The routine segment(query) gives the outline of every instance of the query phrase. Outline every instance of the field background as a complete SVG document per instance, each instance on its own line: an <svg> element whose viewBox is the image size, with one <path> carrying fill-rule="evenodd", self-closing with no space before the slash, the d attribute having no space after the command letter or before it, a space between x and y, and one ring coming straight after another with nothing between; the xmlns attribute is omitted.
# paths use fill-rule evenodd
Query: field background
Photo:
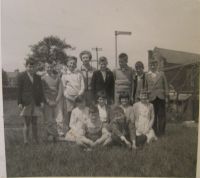
<svg viewBox="0 0 200 178"><path fill-rule="evenodd" d="M6 154L7 176L11 177L18 176L18 177L25 176L156 176L169 177L167 176L180 177L195 177L196 172L197 154L197 143L198 131L197 124L190 125L189 127L179 122L168 122L166 130L166 135L150 145L145 145L144 149L136 150L128 150L123 147L112 146L105 148L96 148L90 152L85 152L76 145L64 142L55 143L46 143L42 142L44 132L44 126L41 118L39 121L39 133L41 141L39 145L31 144L27 146L23 146L23 134L22 136L23 119L18 116L19 114L16 101L8 100L4 102L5 143L6 145Z"/></svg>

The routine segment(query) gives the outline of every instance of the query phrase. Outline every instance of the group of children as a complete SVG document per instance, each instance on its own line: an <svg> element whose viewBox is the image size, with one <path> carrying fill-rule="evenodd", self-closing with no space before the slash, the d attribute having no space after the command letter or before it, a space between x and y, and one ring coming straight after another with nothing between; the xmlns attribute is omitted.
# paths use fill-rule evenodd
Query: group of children
<svg viewBox="0 0 200 178"><path fill-rule="evenodd" d="M44 62L44 71L37 71L33 60L26 60L26 71L19 76L19 80L18 105L24 118L24 143L28 144L30 125L32 125L32 131L34 140L38 143L37 126L37 119L39 115L39 105L42 109L43 117L44 115L46 139L50 141L54 141L58 140L65 141L70 141L82 146L84 149L89 150L98 145L105 146L114 143L125 145L129 148L136 148L157 139L155 133L159 129L153 127L155 123L154 105L148 101L151 95L150 88L147 88L149 80L143 79L144 72L143 71L144 67L142 62L137 62L135 66L136 70L136 75L133 69L128 66L128 57L125 53L119 54L119 64L120 68L113 71L107 68L108 62L106 57L99 57L99 64L100 68L98 71L89 64L92 57L90 51L84 51L80 53L80 58L83 64L81 70L77 70L77 57L69 56L65 64L60 69L51 61Z"/></svg>

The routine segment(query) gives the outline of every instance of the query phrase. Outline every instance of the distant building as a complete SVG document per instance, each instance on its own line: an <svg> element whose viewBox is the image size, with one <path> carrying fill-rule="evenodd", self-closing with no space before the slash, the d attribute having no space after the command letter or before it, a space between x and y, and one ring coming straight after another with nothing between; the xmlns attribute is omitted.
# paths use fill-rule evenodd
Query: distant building
<svg viewBox="0 0 200 178"><path fill-rule="evenodd" d="M155 47L153 50L149 50L148 53L148 61L154 60L158 60L159 64L159 69L164 71L167 77L169 84L174 87L175 90L181 92L192 92L195 90L197 93L199 89L199 73L200 67L199 69L200 63L200 54L197 54L186 52L172 50Z"/></svg>
<svg viewBox="0 0 200 178"><path fill-rule="evenodd" d="M6 72L7 74L8 81L8 85L4 87L17 87L17 79L19 72L19 70L15 70L14 72Z"/></svg>
<svg viewBox="0 0 200 178"><path fill-rule="evenodd" d="M169 83L170 91L174 91L175 94L171 93L169 94L172 94L170 98L171 100L175 100L178 105L177 106L177 112L179 111L185 119L183 120L189 120L191 119L196 120L198 119L199 107L199 82L200 60L200 54L196 54L192 53L166 49L156 47L152 50L148 50L148 62L152 61L153 60L157 60L159 65L159 70L164 71L168 82Z"/></svg>

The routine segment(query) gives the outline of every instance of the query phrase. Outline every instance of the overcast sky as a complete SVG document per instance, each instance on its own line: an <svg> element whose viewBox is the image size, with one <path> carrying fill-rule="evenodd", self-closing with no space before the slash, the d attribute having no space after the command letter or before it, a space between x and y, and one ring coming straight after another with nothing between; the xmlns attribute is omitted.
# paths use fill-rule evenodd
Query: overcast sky
<svg viewBox="0 0 200 178"><path fill-rule="evenodd" d="M51 35L55 35L77 48L73 51L67 51L67 53L78 57L81 50L91 50L92 47L101 47L103 50L99 52L99 56L105 55L109 61L109 67L113 69L115 62L115 53L114 30L131 31L132 36L118 35L118 53L125 52L129 55L129 65L133 66L137 60L143 61L147 67L147 50L152 49L156 46L161 48L165 48L196 53L200 53L200 23L199 19L200 13L200 0L107 0L2 0L2 58L3 68L7 71L13 71L16 69L24 70L24 59L30 51L29 45L33 45L47 36ZM94 60L97 55L92 51Z"/></svg>

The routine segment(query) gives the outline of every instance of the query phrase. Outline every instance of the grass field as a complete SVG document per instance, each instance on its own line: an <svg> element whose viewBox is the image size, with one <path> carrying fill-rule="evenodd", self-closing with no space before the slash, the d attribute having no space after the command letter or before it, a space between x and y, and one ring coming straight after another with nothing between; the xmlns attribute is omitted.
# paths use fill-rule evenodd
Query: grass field
<svg viewBox="0 0 200 178"><path fill-rule="evenodd" d="M187 127L179 123L171 123L167 125L167 131L165 136L161 137L158 141L146 146L140 150L127 150L126 148L114 146L105 148L97 148L89 152L85 152L75 145L68 143L62 142L54 144L55 143L44 143L42 142L38 145L31 144L27 146L23 146L22 130L17 128L22 127L22 119L16 116L18 112L15 108L17 102L11 101L6 101L4 104L5 132L6 146L7 174L9 176L71 176L156 176L191 177L195 177L197 157L197 139L198 131L197 127ZM42 135L43 126L41 121L39 134Z"/></svg>

